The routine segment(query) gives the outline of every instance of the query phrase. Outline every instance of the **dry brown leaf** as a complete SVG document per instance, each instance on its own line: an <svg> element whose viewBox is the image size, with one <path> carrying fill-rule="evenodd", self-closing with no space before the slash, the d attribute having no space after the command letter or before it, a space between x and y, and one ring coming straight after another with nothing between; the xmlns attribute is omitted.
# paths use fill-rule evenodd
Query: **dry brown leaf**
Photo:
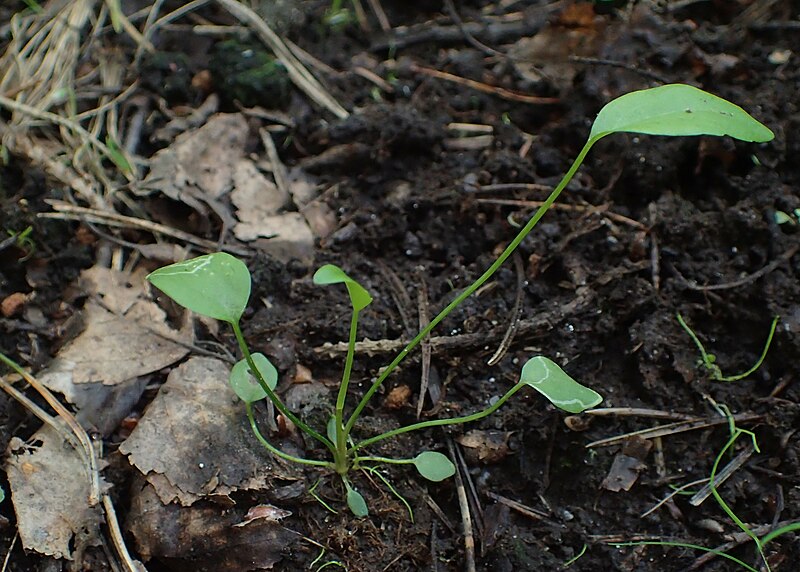
<svg viewBox="0 0 800 572"><path fill-rule="evenodd" d="M494 463L502 461L509 453L508 441L512 433L495 430L472 430L457 438L456 441L465 448L465 455L471 462Z"/></svg>
<svg viewBox="0 0 800 572"><path fill-rule="evenodd" d="M137 194L144 195L160 192L174 200L183 202L202 214L207 214L206 204L228 224L233 220L226 207L218 200L232 190L234 166L245 156L245 145L249 130L246 118L238 114L219 114L212 116L206 124L199 129L179 135L170 146L157 152L150 161L150 172L136 190Z"/></svg>
<svg viewBox="0 0 800 572"><path fill-rule="evenodd" d="M241 510L222 510L217 506L200 506L185 507L174 504L164 506L151 486L146 485L133 487L132 506L127 518L127 528L134 538L139 553L145 561L154 558L168 562L167 568L173 570L212 570L216 572L241 572L271 569L281 558L282 553L300 538L298 534L290 531L271 519L256 519L243 526L237 526L242 520Z"/></svg>
<svg viewBox="0 0 800 572"><path fill-rule="evenodd" d="M145 298L143 273L130 275L100 267L93 267L83 272L81 278L84 289L93 296L86 304L83 313L84 330L74 339L61 348L55 358L39 377L40 381L50 389L61 393L79 409L78 418L105 435L109 434L130 411L141 395L147 382L145 375L163 368L184 357L188 352L186 346L170 339L191 340L190 335L173 331L167 326L165 313L152 301Z"/></svg>
<svg viewBox="0 0 800 572"><path fill-rule="evenodd" d="M278 470L285 474L288 470L276 464L251 433L243 407L228 387L229 365L216 359L193 357L172 372L128 439L120 446L120 450L152 482L164 504L176 500L187 506L208 495L227 495L238 489L266 489Z"/></svg>
<svg viewBox="0 0 800 572"><path fill-rule="evenodd" d="M102 513L99 506L89 507L90 482L86 466L80 453L67 444L52 428L44 426L29 441L30 445L15 437L9 445L6 467L20 538L25 549L56 558L72 559L76 551L82 551L85 547L99 545L99 526L102 520Z"/></svg>
<svg viewBox="0 0 800 572"><path fill-rule="evenodd" d="M231 194L231 200L238 210L237 217L244 222L256 222L260 217L277 215L289 200L288 194L281 191L276 184L265 177L251 160L242 160L237 163L233 172L233 181L234 189Z"/></svg>
<svg viewBox="0 0 800 572"><path fill-rule="evenodd" d="M639 436L635 436L626 440L621 451L615 457L608 474L600 485L605 489L613 492L628 491L638 479L639 473L646 468L645 460L652 446L652 442Z"/></svg>

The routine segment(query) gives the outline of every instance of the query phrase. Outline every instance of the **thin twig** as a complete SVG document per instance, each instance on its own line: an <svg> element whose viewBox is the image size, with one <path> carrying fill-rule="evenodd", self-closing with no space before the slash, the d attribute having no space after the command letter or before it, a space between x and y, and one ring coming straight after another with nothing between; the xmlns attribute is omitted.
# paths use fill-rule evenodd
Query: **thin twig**
<svg viewBox="0 0 800 572"><path fill-rule="evenodd" d="M416 409L416 415L418 420L421 415L429 385L432 350L429 337L422 341L421 346L422 359L421 362L421 377L419 394ZM420 330L424 329L428 324L430 319L427 286L422 272L419 272L418 277L420 285L418 292L418 323Z"/></svg>
<svg viewBox="0 0 800 572"><path fill-rule="evenodd" d="M698 418L691 415L659 410L644 408L622 407L608 407L610 408L591 409L584 412L586 414L596 416L608 416L633 417L640 417L656 419L679 421L692 421Z"/></svg>
<svg viewBox="0 0 800 572"><path fill-rule="evenodd" d="M463 21L458 13L452 0L445 0L445 8L448 14L461 32L468 43L480 51L481 51L490 56L495 56L506 57L506 55L484 44L475 38L465 26Z"/></svg>
<svg viewBox="0 0 800 572"><path fill-rule="evenodd" d="M513 260L517 276L516 293L514 305L512 309L508 328L500 344L495 352L487 362L487 365L492 366L498 363L506 354L512 343L518 327L523 298L525 282L525 276L522 259L518 252L514 252Z"/></svg>
<svg viewBox="0 0 800 572"><path fill-rule="evenodd" d="M541 332L549 329L567 317L583 311L595 297L593 289L584 286L577 289L572 299L564 304L554 306L554 309L548 312L542 312L531 318L519 321L517 335L521 336L533 332ZM501 339L504 333L503 328L496 328L492 331L450 336L432 336L428 338L433 349L437 351L483 347L488 350L487 342ZM406 338L401 339L367 340L356 342L356 352L373 355L399 351L409 343ZM314 349L315 353L336 356L347 351L347 342L327 343Z"/></svg>
<svg viewBox="0 0 800 572"><path fill-rule="evenodd" d="M686 280L686 285L689 289L699 291L711 291L735 288L754 281L763 276L771 272L785 262L791 259L800 249L800 245L794 245L777 258L759 270L740 279L727 283L704 286L700 286L695 280Z"/></svg>
<svg viewBox="0 0 800 572"><path fill-rule="evenodd" d="M455 481L457 494L462 520L462 524L464 536L465 554L465 572L476 572L475 549L474 535L468 499L461 475L460 470L457 469L455 473ZM455 453L455 448L452 439L448 439L448 446L452 460L457 464L457 459Z"/></svg>
<svg viewBox="0 0 800 572"><path fill-rule="evenodd" d="M555 525L559 525L554 521L550 520L549 516L546 512L538 510L503 496L489 491L485 493L490 499L505 505L519 513L532 519L539 521L544 521Z"/></svg>
<svg viewBox="0 0 800 572"><path fill-rule="evenodd" d="M590 448L613 445L622 442L631 437L636 436L646 439L665 436L714 426L726 424L730 421L726 418L715 418L699 419L669 424L632 432L591 442L585 445L586 448ZM762 416L751 414L742 414L733 416L735 423L745 423L759 420Z"/></svg>
<svg viewBox="0 0 800 572"><path fill-rule="evenodd" d="M379 0L367 0L373 12L378 20L382 30L386 32L390 31L392 28L387 16Z"/></svg>
<svg viewBox="0 0 800 572"><path fill-rule="evenodd" d="M550 208L556 210L560 210L578 212L597 212L614 221L628 225L641 230L646 230L646 226L642 223L608 210L608 205L575 205L563 203L554 203ZM476 199L477 203L526 207L531 208L539 208L545 201L533 201L509 199Z"/></svg>
<svg viewBox="0 0 800 572"><path fill-rule="evenodd" d="M37 213L38 218L77 220L81 221L85 220L93 223L126 228L134 228L171 237L203 248L209 251L214 251L220 249L217 242L200 238L180 230L146 220L74 205L55 200L46 200L57 212L53 213ZM224 250L244 256L252 254L249 249L232 245L223 245Z"/></svg>
<svg viewBox="0 0 800 572"><path fill-rule="evenodd" d="M707 477L705 478L699 479L685 484L672 490L670 493L655 505L640 515L640 518L645 518L657 510L676 496L688 488L707 482L711 479Z"/></svg>
<svg viewBox="0 0 800 572"><path fill-rule="evenodd" d="M465 86L487 94L495 95L503 99L519 102L542 105L559 103L560 98L533 96L480 82L445 72L430 68L414 64L410 66L411 71Z"/></svg>
<svg viewBox="0 0 800 572"><path fill-rule="evenodd" d="M102 502L106 517L106 522L108 526L113 545L125 568L126 572L148 572L141 562L135 561L131 556L126 546L113 504L109 496L105 493L102 497Z"/></svg>
<svg viewBox="0 0 800 572"><path fill-rule="evenodd" d="M0 354L0 360L13 369L32 387L38 392L69 428L81 446L76 449L83 452L83 458L86 462L86 469L88 474L90 487L88 502L90 506L96 506L100 501L101 492L98 461L95 449L91 439L83 428L74 417L43 384L11 360ZM12 387L4 378L0 377L0 381L4 390L17 399L17 391L11 391ZM26 399L19 401L26 406L30 402ZM74 446L74 442L70 440L70 444ZM64 433L60 430L59 435Z"/></svg>
<svg viewBox="0 0 800 572"><path fill-rule="evenodd" d="M709 496L713 494L713 490L721 485L752 456L754 449L752 442L748 442L744 449L735 457L721 470L715 474L713 482L706 485L690 498L689 503L694 506L700 506Z"/></svg>

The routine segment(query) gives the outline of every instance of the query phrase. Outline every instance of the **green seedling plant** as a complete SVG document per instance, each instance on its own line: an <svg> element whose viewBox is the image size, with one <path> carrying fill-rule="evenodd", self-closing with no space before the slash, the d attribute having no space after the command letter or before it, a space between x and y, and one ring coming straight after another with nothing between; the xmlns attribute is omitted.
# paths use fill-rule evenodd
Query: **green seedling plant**
<svg viewBox="0 0 800 572"><path fill-rule="evenodd" d="M773 139L772 132L736 105L691 86L674 84L625 94L607 104L594 121L588 140L559 184L489 268L431 320L378 375L350 413L346 415L346 401L355 353L359 315L372 301L370 294L357 282L336 266L326 264L315 273L313 279L316 284L345 286L352 306L346 359L333 414L324 434L309 426L288 409L276 393L277 373L264 355L251 352L241 331L240 320L249 300L251 279L245 263L226 253L213 253L158 269L148 276L149 281L179 304L197 313L226 322L231 326L243 358L232 370L230 382L234 391L244 403L251 427L258 440L273 454L283 459L332 471L340 476L345 489L347 504L356 516L365 516L368 511L364 497L353 487L350 477L352 471L382 464L412 464L422 476L433 481L440 481L454 475L455 467L444 454L427 450L410 459L394 459L370 455L365 452L372 444L412 431L477 421L490 415L523 388L534 388L559 409L575 414L599 404L603 399L597 392L577 382L552 360L544 356L534 356L524 364L518 382L487 408L471 414L453 418L427 420L363 439L357 439L356 423L367 404L389 376L408 355L441 321L492 277L536 225L570 182L594 144L608 135L625 132L671 136L707 135L732 137L749 142L763 142ZM328 460L303 458L283 452L274 446L260 433L253 414L253 404L264 398L270 399L277 410L306 434L320 443L331 454Z"/></svg>
<svg viewBox="0 0 800 572"><path fill-rule="evenodd" d="M775 316L772 322L765 345L759 358L753 366L743 373L736 375L724 375L716 361L716 355L708 352L696 334L686 322L680 313L676 314L678 322L691 338L698 349L701 356L697 363L707 370L712 380L724 382L734 382L747 378L758 370L763 363L767 355L773 339L780 316Z"/></svg>
<svg viewBox="0 0 800 572"><path fill-rule="evenodd" d="M712 495L725 514L755 543L757 551L767 572L771 570L768 559L764 551L765 546L780 536L800 530L800 522L794 522L783 525L760 537L738 516L722 497L716 485L720 464L728 451L732 449L737 441L744 436L751 438L754 451L760 454L760 450L755 433L751 431L738 427L729 409L725 405L720 405L719 409L727 417L730 436L726 443L717 455L712 466L709 481ZM725 551L694 544L681 542L653 540L654 541L637 541L617 543L613 543L614 547L650 545L687 548L703 552L711 553L737 564L741 568L750 572L759 572L757 569Z"/></svg>

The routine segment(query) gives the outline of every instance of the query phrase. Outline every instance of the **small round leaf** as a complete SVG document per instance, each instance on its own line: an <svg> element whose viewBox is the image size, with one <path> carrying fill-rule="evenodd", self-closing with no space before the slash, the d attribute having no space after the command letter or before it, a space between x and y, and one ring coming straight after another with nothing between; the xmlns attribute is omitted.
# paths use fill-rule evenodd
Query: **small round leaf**
<svg viewBox="0 0 800 572"><path fill-rule="evenodd" d="M368 292L357 282L348 276L345 272L335 265L328 264L319 268L313 276L314 283L320 285L337 284L342 283L346 285L351 302L355 311L360 311L372 302L372 298Z"/></svg>
<svg viewBox="0 0 800 572"><path fill-rule="evenodd" d="M425 451L414 458L413 463L417 469L421 476L431 481L438 482L455 475L455 467L448 457L441 453L429 451Z"/></svg>
<svg viewBox="0 0 800 572"><path fill-rule="evenodd" d="M528 385L541 393L555 406L570 413L576 414L597 405L602 401L602 397L595 391L580 384L563 371L555 362L543 356L536 356L528 361L523 367L520 382Z"/></svg>
<svg viewBox="0 0 800 572"><path fill-rule="evenodd" d="M368 508L365 500L361 494L349 486L347 486L347 491L346 498L348 506L353 514L358 518L369 516Z"/></svg>
<svg viewBox="0 0 800 572"><path fill-rule="evenodd" d="M232 389L241 400L247 403L251 403L259 401L267 397L266 393L250 370L250 368L246 360L242 359L234 365L231 371L229 379ZM269 388L274 390L277 384L278 373L267 357L260 353L253 353L252 358L259 372Z"/></svg>
<svg viewBox="0 0 800 572"><path fill-rule="evenodd" d="M160 268L146 277L150 282L180 305L199 314L231 323L237 323L243 314L250 296L251 278L248 270L243 262L226 253L213 253Z"/></svg>

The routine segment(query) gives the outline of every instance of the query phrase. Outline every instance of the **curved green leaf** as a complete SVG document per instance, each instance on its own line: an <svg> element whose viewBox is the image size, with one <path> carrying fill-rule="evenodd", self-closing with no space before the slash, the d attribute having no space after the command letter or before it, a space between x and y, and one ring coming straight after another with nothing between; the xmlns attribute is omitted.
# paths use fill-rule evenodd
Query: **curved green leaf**
<svg viewBox="0 0 800 572"><path fill-rule="evenodd" d="M372 298L368 292L357 282L351 278L342 270L337 266L330 264L326 264L318 269L313 277L314 283L320 285L337 284L342 283L346 285L351 302L355 311L360 311L372 302Z"/></svg>
<svg viewBox="0 0 800 572"><path fill-rule="evenodd" d="M369 514L366 502L362 495L350 486L346 485L347 490L346 497L348 506L353 514L357 517L365 517Z"/></svg>
<svg viewBox="0 0 800 572"><path fill-rule="evenodd" d="M233 366L229 377L229 381L233 390L240 399L247 403L251 403L259 401L267 397L267 394L252 373L246 360L242 359ZM277 384L278 373L276 369L266 356L261 353L253 353L252 358L262 377L270 389L274 390Z"/></svg>
<svg viewBox="0 0 800 572"><path fill-rule="evenodd" d="M441 453L429 451L425 451L414 458L413 463L417 469L421 476L431 481L438 482L455 475L455 467L448 457Z"/></svg>
<svg viewBox="0 0 800 572"><path fill-rule="evenodd" d="M765 142L774 138L772 131L752 117L740 107L723 99L692 86L681 84L671 84L654 88L631 92L616 98L603 107L594 122L590 135L590 140L596 140L611 133L622 132L631 132L657 135L676 136L701 135L730 136L744 141Z"/></svg>
<svg viewBox="0 0 800 572"><path fill-rule="evenodd" d="M226 253L214 253L170 265L156 270L147 276L147 280L179 304L199 314L231 323L237 323L244 311L250 296L251 282L249 271L243 262Z"/></svg>
<svg viewBox="0 0 800 572"><path fill-rule="evenodd" d="M563 371L555 362L543 356L536 356L528 361L523 367L520 382L528 385L541 393L555 406L570 413L579 413L597 405L602 401L602 397L595 391L580 384Z"/></svg>

